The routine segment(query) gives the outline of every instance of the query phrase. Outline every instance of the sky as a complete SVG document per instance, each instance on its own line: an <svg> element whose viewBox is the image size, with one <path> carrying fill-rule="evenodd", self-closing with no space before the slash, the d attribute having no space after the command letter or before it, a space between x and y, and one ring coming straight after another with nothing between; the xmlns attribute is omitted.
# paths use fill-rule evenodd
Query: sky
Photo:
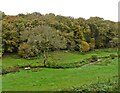
<svg viewBox="0 0 120 93"><path fill-rule="evenodd" d="M40 12L42 14L51 13L55 13L53 14L59 15L75 17L75 18L82 17L86 19L88 19L90 17L94 17L96 16L104 18L105 20L118 21L118 4L119 0L0 0L0 11L5 12L5 14L10 15L16 15L20 13L22 13L27 14L25 13Z"/></svg>

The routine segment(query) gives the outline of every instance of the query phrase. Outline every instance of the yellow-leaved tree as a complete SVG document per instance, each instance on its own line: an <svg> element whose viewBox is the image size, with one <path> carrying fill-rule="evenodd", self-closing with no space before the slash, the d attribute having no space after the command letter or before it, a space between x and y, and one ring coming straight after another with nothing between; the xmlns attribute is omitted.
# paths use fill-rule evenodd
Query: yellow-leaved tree
<svg viewBox="0 0 120 93"><path fill-rule="evenodd" d="M80 41L81 43L81 50L82 52L86 52L90 50L90 48L89 44L85 41Z"/></svg>

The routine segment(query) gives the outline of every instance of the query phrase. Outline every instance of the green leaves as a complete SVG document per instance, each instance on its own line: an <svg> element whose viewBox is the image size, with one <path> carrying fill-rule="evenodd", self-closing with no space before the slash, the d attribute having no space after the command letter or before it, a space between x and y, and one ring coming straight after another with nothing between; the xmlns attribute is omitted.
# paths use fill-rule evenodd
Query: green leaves
<svg viewBox="0 0 120 93"><path fill-rule="evenodd" d="M18 47L22 42L26 42L30 44L39 46L40 49L44 50L46 48L52 50L64 48L62 47L66 45L65 43L67 43L67 46L66 49L71 50L79 50L78 47L79 49L81 45L80 40L84 41L89 44L91 49L98 48L104 48L113 47L117 46L118 41L116 37L118 37L118 30L117 32L118 27L117 22L113 22L108 20L104 20L103 18L97 17L92 17L88 19L80 18L67 17L59 15L55 15L51 13L49 14L43 15L39 13L35 12L34 13L28 14L20 14L16 16L12 16L6 15L3 13L5 15L2 20L3 28L2 36L3 42L3 47L6 53L7 52L18 52ZM94 38L94 42L91 42L91 38Z"/></svg>
<svg viewBox="0 0 120 93"><path fill-rule="evenodd" d="M20 45L18 49L18 55L19 55L24 58L28 58L33 57L40 53L40 52L37 48L36 46L28 44L29 43L24 43L20 44Z"/></svg>

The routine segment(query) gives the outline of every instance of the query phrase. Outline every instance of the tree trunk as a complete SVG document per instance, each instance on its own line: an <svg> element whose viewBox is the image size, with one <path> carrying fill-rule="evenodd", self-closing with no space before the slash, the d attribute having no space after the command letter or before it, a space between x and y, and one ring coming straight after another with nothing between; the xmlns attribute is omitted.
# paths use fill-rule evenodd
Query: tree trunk
<svg viewBox="0 0 120 93"><path fill-rule="evenodd" d="M43 59L43 62L45 68L46 66L47 59L46 52L44 49L43 54L44 61Z"/></svg>

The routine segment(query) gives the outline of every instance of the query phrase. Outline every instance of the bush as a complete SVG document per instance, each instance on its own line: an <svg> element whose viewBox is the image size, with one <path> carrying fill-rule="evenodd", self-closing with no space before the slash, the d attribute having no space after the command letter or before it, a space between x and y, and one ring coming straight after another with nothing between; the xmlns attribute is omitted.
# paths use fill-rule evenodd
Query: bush
<svg viewBox="0 0 120 93"><path fill-rule="evenodd" d="M86 84L79 87L72 87L72 89L68 89L66 90L72 91L76 91L78 93L90 93L88 92L93 93L119 93L120 91L118 85L118 79L116 78L111 79L113 80L108 79L107 81L103 82L98 82L100 81L93 83L92 83L88 85L86 85ZM65 89L64 91L66 91Z"/></svg>
<svg viewBox="0 0 120 93"><path fill-rule="evenodd" d="M40 54L40 51L34 46L32 46L27 43L23 43L19 46L18 51L18 55L19 55L24 58L28 58L36 56L39 52Z"/></svg>
<svg viewBox="0 0 120 93"><path fill-rule="evenodd" d="M85 41L81 41L81 48L82 52L86 52L90 50L90 48L89 44Z"/></svg>
<svg viewBox="0 0 120 93"><path fill-rule="evenodd" d="M92 55L91 57L92 61L91 59L92 62L99 60L98 59L97 55Z"/></svg>
<svg viewBox="0 0 120 93"><path fill-rule="evenodd" d="M117 56L114 54L110 54L110 58L113 59Z"/></svg>

